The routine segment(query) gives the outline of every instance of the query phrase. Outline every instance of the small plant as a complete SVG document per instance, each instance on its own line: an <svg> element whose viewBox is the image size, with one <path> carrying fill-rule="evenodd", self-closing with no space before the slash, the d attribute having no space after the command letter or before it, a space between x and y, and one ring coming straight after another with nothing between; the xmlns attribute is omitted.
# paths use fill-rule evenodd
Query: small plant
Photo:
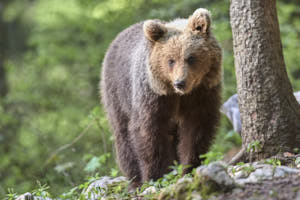
<svg viewBox="0 0 300 200"><path fill-rule="evenodd" d="M8 194L6 194L6 196L5 200L13 200L17 199L18 196L17 193L16 194L12 188L9 188L8 190Z"/></svg>
<svg viewBox="0 0 300 200"><path fill-rule="evenodd" d="M76 187L74 187L67 192L62 194L61 196L60 194L60 199L79 199L78 197L79 189L77 185Z"/></svg>
<svg viewBox="0 0 300 200"><path fill-rule="evenodd" d="M273 189L269 191L270 198L271 197L276 199L277 197L278 199L278 192L275 190Z"/></svg>
<svg viewBox="0 0 300 200"><path fill-rule="evenodd" d="M244 162L240 162L235 165L242 166L246 164Z"/></svg>
<svg viewBox="0 0 300 200"><path fill-rule="evenodd" d="M249 174L254 171L255 171L255 168L251 165L245 165L243 166L242 166L241 170L245 173Z"/></svg>
<svg viewBox="0 0 300 200"><path fill-rule="evenodd" d="M270 159L266 159L264 162L265 164L269 164L275 166L281 166L281 161L279 159L273 158L268 158Z"/></svg>
<svg viewBox="0 0 300 200"><path fill-rule="evenodd" d="M104 154L103 154L98 157L95 156L91 158L89 162L86 165L84 169L84 171L89 172L94 172L98 169L101 168L107 161L109 157L110 159L110 153L106 153Z"/></svg>
<svg viewBox="0 0 300 200"><path fill-rule="evenodd" d="M104 194L107 198L108 199L122 199L127 200L131 199L136 196L136 192L129 192L128 188L129 188L127 180L122 182L114 183L110 185L105 189L103 190L102 188L99 192L99 194Z"/></svg>
<svg viewBox="0 0 300 200"><path fill-rule="evenodd" d="M200 159L204 160L203 161L203 163L201 164L208 165L210 163L214 161L218 161L223 159L223 154L220 152L215 152L211 151L209 152L205 153L207 154L200 155Z"/></svg>
<svg viewBox="0 0 300 200"><path fill-rule="evenodd" d="M293 152L297 154L298 152L299 154L299 148L295 148L294 147Z"/></svg>
<svg viewBox="0 0 300 200"><path fill-rule="evenodd" d="M234 167L232 167L231 172L231 173L235 174L238 170ZM244 162L240 162L235 165L240 166L242 166L246 164Z"/></svg>
<svg viewBox="0 0 300 200"><path fill-rule="evenodd" d="M239 171L243 171L244 173L249 174L254 171L255 171L255 168L251 165L245 164L244 162L241 162L237 163L237 166L241 167L239 169L235 168L232 168L231 172L234 174L235 173Z"/></svg>
<svg viewBox="0 0 300 200"><path fill-rule="evenodd" d="M247 150L248 154L250 152L256 152L260 150L261 150L262 147L261 146L260 142L257 140L256 140L252 142L247 146Z"/></svg>
<svg viewBox="0 0 300 200"><path fill-rule="evenodd" d="M37 180L38 188L32 191L32 195L34 196L38 196L44 198L50 197L51 196L49 192L48 191L50 187L45 184L43 185L38 181Z"/></svg>
<svg viewBox="0 0 300 200"><path fill-rule="evenodd" d="M117 177L119 172L118 169L114 168L111 168L110 175L112 177Z"/></svg>
<svg viewBox="0 0 300 200"><path fill-rule="evenodd" d="M148 188L152 186L156 188L157 192L161 189L169 186L176 183L181 177L182 179L183 172L186 167L190 167L188 166L179 165L177 162L174 162L174 165L170 167L172 170L170 173L166 174L161 178L155 181L150 181L145 183L138 189L137 190L137 194L139 194L146 190ZM155 194L150 194L149 196L148 194L146 199L153 199L153 195ZM193 176L191 174L186 174L185 177Z"/></svg>
<svg viewBox="0 0 300 200"><path fill-rule="evenodd" d="M236 168L233 167L231 170L231 173L234 174L237 172Z"/></svg>

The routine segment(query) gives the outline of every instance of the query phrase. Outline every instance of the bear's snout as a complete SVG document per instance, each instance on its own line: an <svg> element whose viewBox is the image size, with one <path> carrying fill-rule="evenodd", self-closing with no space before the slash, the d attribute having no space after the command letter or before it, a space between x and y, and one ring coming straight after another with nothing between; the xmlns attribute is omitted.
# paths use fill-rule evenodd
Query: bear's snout
<svg viewBox="0 0 300 200"><path fill-rule="evenodd" d="M183 80L176 80L173 85L175 89L179 90L180 91L184 90L186 85L186 82Z"/></svg>

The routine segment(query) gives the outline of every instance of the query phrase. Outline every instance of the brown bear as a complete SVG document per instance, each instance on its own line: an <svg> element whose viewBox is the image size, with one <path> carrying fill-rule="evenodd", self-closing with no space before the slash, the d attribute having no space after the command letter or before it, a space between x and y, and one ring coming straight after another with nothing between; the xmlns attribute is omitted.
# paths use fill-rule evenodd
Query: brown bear
<svg viewBox="0 0 300 200"><path fill-rule="evenodd" d="M179 19L169 22L165 22L158 20L150 20L133 25L121 32L110 46L104 59L100 86L102 101L107 112L109 121L115 137L115 143L120 170L132 181L132 187L138 186L145 181L155 180L161 177L170 170L169 166L176 160L183 165L190 166L184 170L187 174L192 168L202 164L199 155L206 153L215 134L220 115L222 77L221 60L222 55L220 46L211 32L211 16L208 10L199 7L188 19Z"/></svg>

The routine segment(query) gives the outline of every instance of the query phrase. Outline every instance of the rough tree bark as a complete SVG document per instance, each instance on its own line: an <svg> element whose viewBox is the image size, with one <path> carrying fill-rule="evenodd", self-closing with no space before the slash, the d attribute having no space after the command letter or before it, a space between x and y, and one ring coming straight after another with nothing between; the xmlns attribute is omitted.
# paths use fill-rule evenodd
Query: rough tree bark
<svg viewBox="0 0 300 200"><path fill-rule="evenodd" d="M244 150L250 144L255 141L259 141L261 148L250 155L249 153L244 154L246 161L250 156L254 159L260 159L272 156L278 153L287 151L291 152L294 147L299 147L300 141L300 107L293 95L292 87L289 81L285 66L283 55L278 21L276 7L276 0L231 0L230 12L231 24L233 34L233 38L237 87L239 99L239 106L241 114L242 126L242 138Z"/></svg>

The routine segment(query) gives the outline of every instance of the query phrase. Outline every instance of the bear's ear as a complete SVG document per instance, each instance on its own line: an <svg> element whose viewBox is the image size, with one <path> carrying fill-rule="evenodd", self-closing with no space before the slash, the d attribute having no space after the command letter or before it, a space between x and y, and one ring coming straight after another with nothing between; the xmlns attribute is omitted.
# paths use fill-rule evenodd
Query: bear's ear
<svg viewBox="0 0 300 200"><path fill-rule="evenodd" d="M155 42L161 38L167 31L167 29L164 24L161 23L157 21L151 20L147 20L149 21L145 21L143 27L144 33L147 39L153 42Z"/></svg>
<svg viewBox="0 0 300 200"><path fill-rule="evenodd" d="M210 29L211 21L211 15L209 11L203 8L199 8L194 12L192 16L189 17L188 22L188 29L197 34L200 33L209 33Z"/></svg>

